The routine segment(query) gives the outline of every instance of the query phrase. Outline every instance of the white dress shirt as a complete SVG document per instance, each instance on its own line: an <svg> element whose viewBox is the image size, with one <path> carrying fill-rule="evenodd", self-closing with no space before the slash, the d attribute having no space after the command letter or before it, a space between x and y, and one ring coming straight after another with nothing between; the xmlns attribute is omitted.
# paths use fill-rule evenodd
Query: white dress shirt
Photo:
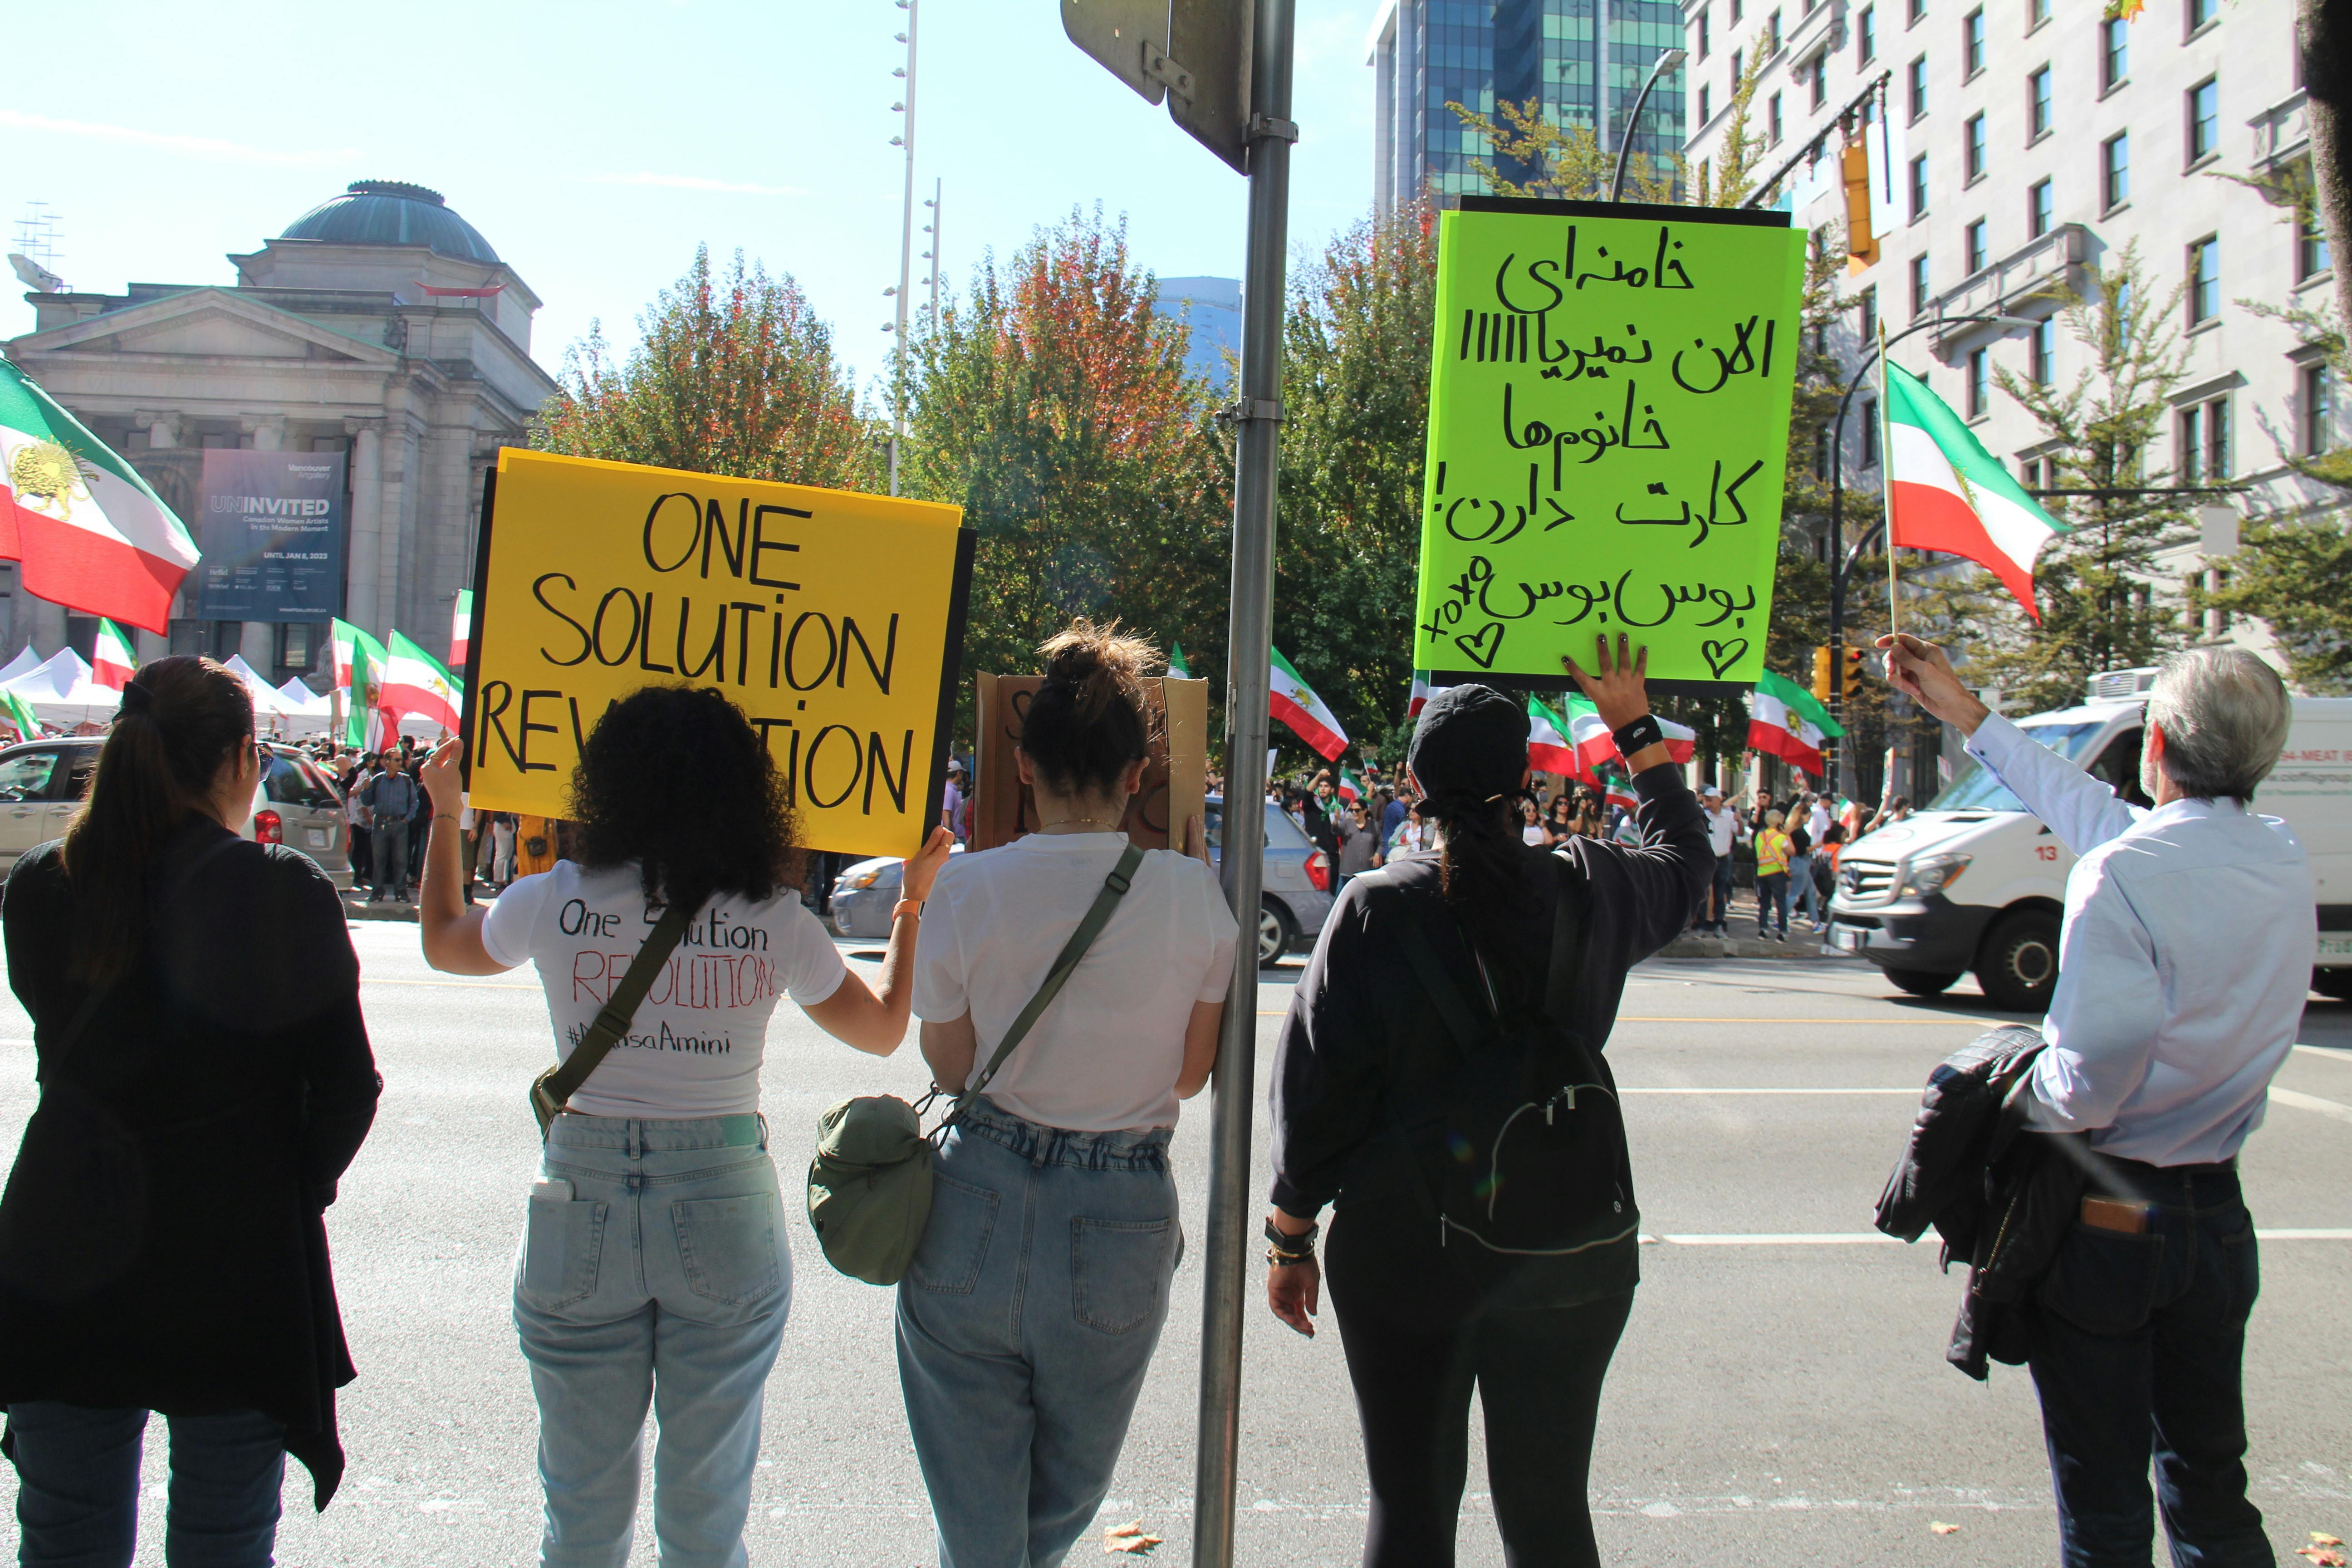
<svg viewBox="0 0 2352 1568"><path fill-rule="evenodd" d="M2052 1131L2092 1131L2094 1149L2164 1167L2231 1159L2263 1117L2268 1084L2296 1038L2316 951L2315 880L2303 847L2282 820L2253 815L2237 799L2182 799L2151 811L2121 802L2107 787L1996 715L1983 721L1967 746L2080 858L2067 879L2060 973L2031 1082L2034 1125Z"/></svg>
<svg viewBox="0 0 2352 1568"><path fill-rule="evenodd" d="M1703 808L1703 816L1707 826L1712 851L1718 860L1732 855L1734 845L1744 836L1742 821L1738 813L1727 806L1710 809Z"/></svg>

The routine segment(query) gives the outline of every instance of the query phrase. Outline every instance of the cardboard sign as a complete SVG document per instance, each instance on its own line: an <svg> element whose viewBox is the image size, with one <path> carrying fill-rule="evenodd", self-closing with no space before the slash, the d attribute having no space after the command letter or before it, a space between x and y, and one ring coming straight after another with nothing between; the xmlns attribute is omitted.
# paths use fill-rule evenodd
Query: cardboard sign
<svg viewBox="0 0 2352 1568"><path fill-rule="evenodd" d="M1782 214L1634 205L1464 198L1461 210L1442 214L1420 577L1412 662L1439 685L1509 676L1527 685L1564 686L1563 653L1590 666L1595 634L1626 630L1648 648L1652 684L1752 684L1761 672L1779 542L1790 404L1798 357L1805 237Z"/></svg>
<svg viewBox="0 0 2352 1568"><path fill-rule="evenodd" d="M716 687L746 712L785 775L807 847L858 855L911 856L939 817L975 537L950 506L504 448L485 490L464 711L470 798L476 809L562 817L580 748L608 704L649 683Z"/></svg>
<svg viewBox="0 0 2352 1568"><path fill-rule="evenodd" d="M1206 681L1166 678L1145 681L1151 746L1141 783L1120 826L1132 843L1146 848L1181 848L1182 826L1191 816L1203 813L1207 759ZM1039 821L1033 792L1020 781L1015 756L1028 704L1044 684L1041 676L1005 677L978 676L979 742L969 849L982 850L1005 844L1038 828Z"/></svg>

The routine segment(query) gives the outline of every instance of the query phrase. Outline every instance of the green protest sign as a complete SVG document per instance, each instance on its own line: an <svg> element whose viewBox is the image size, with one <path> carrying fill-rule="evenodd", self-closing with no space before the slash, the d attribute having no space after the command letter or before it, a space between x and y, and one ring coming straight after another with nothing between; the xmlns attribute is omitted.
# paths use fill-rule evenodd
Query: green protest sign
<svg viewBox="0 0 2352 1568"><path fill-rule="evenodd" d="M1438 682L1510 676L1559 684L1562 653L1589 662L1595 635L1624 629L1648 647L1652 681L1752 684L1761 673L1779 540L1790 405L1798 354L1805 237L1782 214L1641 205L1469 198L1442 216L1419 589L1412 662Z"/></svg>

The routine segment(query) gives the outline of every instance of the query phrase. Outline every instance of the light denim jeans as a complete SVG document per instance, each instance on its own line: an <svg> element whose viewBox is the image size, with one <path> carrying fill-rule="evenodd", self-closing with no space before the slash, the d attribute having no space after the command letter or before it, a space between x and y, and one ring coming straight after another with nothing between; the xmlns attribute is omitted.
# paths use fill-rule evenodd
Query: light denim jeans
<svg viewBox="0 0 2352 1568"><path fill-rule="evenodd" d="M1790 864L1790 891L1785 901L1788 907L1783 910L1783 924L1800 910L1818 927L1822 921L1819 891L1813 874L1814 855L1792 855Z"/></svg>
<svg viewBox="0 0 2352 1568"><path fill-rule="evenodd" d="M1166 1156L1171 1130L1083 1133L1038 1126L981 1100L970 1109L940 1150L929 1226L898 1295L898 1357L910 1428L938 1524L940 1568L1055 1568L1094 1518L1107 1491L1169 1307L1171 1279L1181 1252L1177 1195Z"/></svg>
<svg viewBox="0 0 2352 1568"><path fill-rule="evenodd" d="M562 1114L551 1125L517 1266L513 1307L541 1415L539 1465L546 1505L540 1562L548 1568L621 1568L628 1560L640 1482L642 1433L649 1404L659 1427L654 1458L654 1528L663 1568L739 1568L748 1561L741 1539L757 1459L763 1391L786 1322L791 1293L790 1258L763 1119L751 1115L667 1121Z"/></svg>

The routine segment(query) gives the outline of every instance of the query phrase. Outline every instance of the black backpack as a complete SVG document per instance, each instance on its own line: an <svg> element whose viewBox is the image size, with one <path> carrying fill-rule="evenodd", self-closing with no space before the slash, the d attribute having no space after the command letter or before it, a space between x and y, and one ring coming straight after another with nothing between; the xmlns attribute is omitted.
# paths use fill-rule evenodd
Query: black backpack
<svg viewBox="0 0 2352 1568"><path fill-rule="evenodd" d="M1392 1098L1399 1126L1439 1212L1443 1244L1470 1243L1491 1253L1523 1258L1566 1256L1625 1240L1635 1234L1639 1224L1622 1110L1609 1067L1580 1034L1565 1024L1582 943L1588 891L1582 874L1550 855L1561 893L1545 973L1535 991L1545 1005L1500 1017L1490 991L1482 1008L1465 999L1416 921L1404 914L1397 928L1408 961L1444 1023L1450 1046L1446 1062L1425 1081Z"/></svg>

